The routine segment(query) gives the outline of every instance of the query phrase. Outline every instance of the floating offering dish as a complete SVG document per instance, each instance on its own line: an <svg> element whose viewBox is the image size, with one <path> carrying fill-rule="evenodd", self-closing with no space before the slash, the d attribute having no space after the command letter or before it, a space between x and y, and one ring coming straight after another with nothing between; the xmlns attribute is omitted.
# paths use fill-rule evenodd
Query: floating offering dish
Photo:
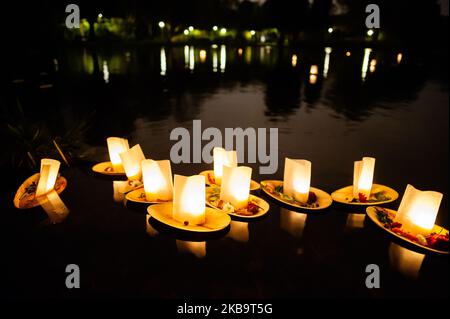
<svg viewBox="0 0 450 319"><path fill-rule="evenodd" d="M434 225L430 233L426 234L420 234L409 231L403 227L403 224L395 221L397 213L396 211L380 207L371 206L366 208L367 215L375 224L398 238L427 250L442 254L449 254L449 231L441 226Z"/></svg>
<svg viewBox="0 0 450 319"><path fill-rule="evenodd" d="M127 139L116 137L108 137L107 140L108 151L110 159L110 161L106 162L102 162L97 164L92 167L92 170L96 173L110 176L114 176L125 175L125 172L120 154L129 150L129 144Z"/></svg>
<svg viewBox="0 0 450 319"><path fill-rule="evenodd" d="M212 170L208 170L198 173L201 175L205 176L205 179L206 185L211 186L221 187L217 184L214 176L214 171ZM257 182L253 180L251 180L250 187L250 191L254 191L260 189L260 184Z"/></svg>
<svg viewBox="0 0 450 319"><path fill-rule="evenodd" d="M148 200L146 194L144 187L139 188L127 193L125 197L128 201L130 201L138 203L148 204L165 203L171 202L173 200L164 200L156 198L157 199Z"/></svg>
<svg viewBox="0 0 450 319"><path fill-rule="evenodd" d="M222 200L220 197L221 189L218 187L206 187L206 204L211 207L225 212L230 215L243 218L256 218L260 217L264 215L268 212L270 207L268 203L263 199L253 195L249 194L247 205L243 207L236 208L228 201Z"/></svg>
<svg viewBox="0 0 450 319"><path fill-rule="evenodd" d="M383 185L377 184L373 184L370 194L368 198L363 194L359 193L357 199L353 195L353 186L348 186L335 191L331 195L332 199L337 202L344 204L353 205L372 205L376 204L378 205L387 203L395 201L399 195L395 190L389 187Z"/></svg>
<svg viewBox="0 0 450 319"><path fill-rule="evenodd" d="M92 167L92 171L96 173L111 176L120 176L125 175L125 171L124 171L123 167L117 168L113 168L113 166L111 162L102 162L97 164Z"/></svg>
<svg viewBox="0 0 450 319"><path fill-rule="evenodd" d="M266 180L261 182L261 189L272 198L285 204L292 207L310 210L319 210L327 208L332 204L331 196L327 193L317 188L311 187L309 189L308 198L306 202L301 202L297 200L293 197L289 195L284 194L283 189L283 181L277 180Z"/></svg>

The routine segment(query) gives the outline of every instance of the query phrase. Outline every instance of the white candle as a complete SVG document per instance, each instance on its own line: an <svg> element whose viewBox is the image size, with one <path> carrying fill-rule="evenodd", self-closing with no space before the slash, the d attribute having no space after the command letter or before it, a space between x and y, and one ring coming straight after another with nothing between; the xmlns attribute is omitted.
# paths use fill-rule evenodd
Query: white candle
<svg viewBox="0 0 450 319"><path fill-rule="evenodd" d="M171 165L169 160L156 161L149 159L142 161L141 166L142 164L143 183L147 201L152 202L159 200L166 201L172 200L173 192L173 187Z"/></svg>
<svg viewBox="0 0 450 319"><path fill-rule="evenodd" d="M247 207L250 190L252 168L243 166L237 167L233 167L223 166L223 177L220 196L220 199L231 204L236 210L241 209Z"/></svg>
<svg viewBox="0 0 450 319"><path fill-rule="evenodd" d="M213 150L214 166L214 172L215 184L220 185L221 185L221 183L223 172L223 166L225 165L231 167L236 167L237 165L237 155L236 151L227 151L224 149L219 147L215 147Z"/></svg>
<svg viewBox="0 0 450 319"><path fill-rule="evenodd" d="M138 180L142 178L141 162L146 159L139 144L137 144L127 151L120 153L120 157L127 177L131 180Z"/></svg>
<svg viewBox="0 0 450 319"><path fill-rule="evenodd" d="M40 196L45 194L53 190L57 179L60 166L60 162L56 160L45 158L41 160L40 176L36 191L36 196Z"/></svg>
<svg viewBox="0 0 450 319"><path fill-rule="evenodd" d="M117 137L108 137L107 140L108 150L111 163L114 171L119 171L123 170L122 161L120 155L120 154L129 150L129 144L127 139L125 139Z"/></svg>
<svg viewBox="0 0 450 319"><path fill-rule="evenodd" d="M305 203L308 201L310 185L311 175L311 162L306 160L293 159L285 158L284 176L283 189L283 193L296 199L298 202Z"/></svg>
<svg viewBox="0 0 450 319"><path fill-rule="evenodd" d="M406 189L399 207L395 220L400 223L401 223L404 229L414 234L428 235L433 229L443 195L442 193L431 191L421 191L415 188L411 185L407 185Z"/></svg>
<svg viewBox="0 0 450 319"><path fill-rule="evenodd" d="M179 175L175 175L174 178L173 207L173 218L179 222L188 225L202 225L205 221L205 177L201 175L196 175L188 177Z"/></svg>
<svg viewBox="0 0 450 319"><path fill-rule="evenodd" d="M368 199L369 199L372 187L374 172L375 162L375 158L369 157L363 157L362 161L354 161L354 170L353 193L353 197L358 199L360 194L364 195Z"/></svg>

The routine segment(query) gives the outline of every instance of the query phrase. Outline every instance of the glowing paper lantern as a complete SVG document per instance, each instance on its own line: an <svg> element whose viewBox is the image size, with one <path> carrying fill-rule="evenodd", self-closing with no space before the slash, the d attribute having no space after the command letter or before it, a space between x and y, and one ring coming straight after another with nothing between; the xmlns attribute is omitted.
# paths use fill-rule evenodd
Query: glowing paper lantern
<svg viewBox="0 0 450 319"><path fill-rule="evenodd" d="M54 224L62 222L69 214L69 210L64 203L56 191L52 190L44 196L41 197L38 201L47 214L50 221Z"/></svg>
<svg viewBox="0 0 450 319"><path fill-rule="evenodd" d="M415 188L411 185L407 185L406 189L399 207L395 220L402 224L403 228L415 234L419 234L426 235L430 233L434 226L443 194L435 191L421 191Z"/></svg>
<svg viewBox="0 0 450 319"><path fill-rule="evenodd" d="M310 70L310 74L313 75L318 75L318 66L316 65L311 65Z"/></svg>
<svg viewBox="0 0 450 319"><path fill-rule="evenodd" d="M201 175L196 175L188 177L179 175L175 175L174 178L173 207L173 218L179 222L191 225L202 225L205 221L205 177Z"/></svg>
<svg viewBox="0 0 450 319"><path fill-rule="evenodd" d="M129 150L129 144L127 139L125 139L117 137L108 137L107 140L108 150L111 163L114 171L121 171L123 170L122 161L120 155L120 154Z"/></svg>
<svg viewBox="0 0 450 319"><path fill-rule="evenodd" d="M45 159L47 158L41 160L40 176L36 191L36 196L40 196L45 194L49 192L54 189L55 183L57 179L60 166L60 162L56 160L52 159Z"/></svg>
<svg viewBox="0 0 450 319"><path fill-rule="evenodd" d="M127 177L131 180L138 180L142 177L141 162L146 159L139 144L137 144L127 151L119 154Z"/></svg>
<svg viewBox="0 0 450 319"><path fill-rule="evenodd" d="M373 181L374 170L375 164L375 158L367 157L363 157L362 161L354 161L354 171L353 190L353 194L354 198L359 198L359 194L362 194L368 199L370 195Z"/></svg>
<svg viewBox="0 0 450 319"><path fill-rule="evenodd" d="M247 207L250 190L252 168L243 166L237 167L233 167L223 166L223 178L222 182L220 195L220 199L231 204L235 209L241 209Z"/></svg>
<svg viewBox="0 0 450 319"><path fill-rule="evenodd" d="M287 158L285 160L284 174L283 191L284 194L292 197L298 201L302 203L306 203L308 201L310 185L311 175L311 162L306 160L291 159Z"/></svg>
<svg viewBox="0 0 450 319"><path fill-rule="evenodd" d="M156 161L148 159L141 162L142 167L143 183L147 201L152 202L159 200L166 201L172 200L173 194L173 189L172 176L171 165L169 160Z"/></svg>
<svg viewBox="0 0 450 319"><path fill-rule="evenodd" d="M224 149L219 147L215 147L213 150L214 166L214 170L215 184L216 184L220 185L221 183L223 171L223 166L225 165L231 167L236 167L237 165L237 155L236 151L227 151Z"/></svg>

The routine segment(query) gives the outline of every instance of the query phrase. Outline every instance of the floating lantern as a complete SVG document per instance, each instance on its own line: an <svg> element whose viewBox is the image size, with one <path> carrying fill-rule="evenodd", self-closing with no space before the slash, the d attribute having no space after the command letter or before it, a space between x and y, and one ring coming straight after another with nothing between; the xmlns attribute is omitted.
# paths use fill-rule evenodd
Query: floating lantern
<svg viewBox="0 0 450 319"><path fill-rule="evenodd" d="M142 168L143 181L146 198L147 202L154 202L158 200L164 201L168 201L172 200L173 192L172 174L170 161L168 160L155 161L148 159L141 162Z"/></svg>
<svg viewBox="0 0 450 319"><path fill-rule="evenodd" d="M129 144L127 139L125 139L117 137L108 137L107 140L108 150L111 163L114 171L123 171L122 161L120 155L120 154L129 150Z"/></svg>
<svg viewBox="0 0 450 319"><path fill-rule="evenodd" d="M40 176L36 191L36 197L43 195L49 192L54 189L55 183L58 176L58 172L60 167L60 162L56 160L45 158L41 160Z"/></svg>
<svg viewBox="0 0 450 319"><path fill-rule="evenodd" d="M131 180L139 180L142 176L141 162L146 159L139 144L137 144L130 149L120 154L120 159L121 157L123 167L125 171L127 177Z"/></svg>
<svg viewBox="0 0 450 319"><path fill-rule="evenodd" d="M223 177L220 196L220 199L226 202L228 202L237 210L248 207L248 201L250 193L250 187L252 168L243 166L239 167L235 167L223 166Z"/></svg>
<svg viewBox="0 0 450 319"><path fill-rule="evenodd" d="M318 66L316 65L311 65L310 70L310 74L313 75L318 75Z"/></svg>
<svg viewBox="0 0 450 319"><path fill-rule="evenodd" d="M407 185L406 189L399 207L395 220L400 223L401 223L404 229L412 233L426 235L430 233L433 229L443 195L442 193L431 191L421 191L415 188L411 185Z"/></svg>
<svg viewBox="0 0 450 319"><path fill-rule="evenodd" d="M174 178L173 207L172 213L175 220L186 225L200 225L205 223L205 177L201 175L196 175L188 177L179 175L175 175Z"/></svg>
<svg viewBox="0 0 450 319"><path fill-rule="evenodd" d="M39 203L47 214L51 223L56 224L61 222L69 215L69 210L64 203L56 191L53 190L43 196L39 199Z"/></svg>
<svg viewBox="0 0 450 319"><path fill-rule="evenodd" d="M363 157L362 161L354 161L354 169L353 192L353 197L358 199L361 193L366 199L369 199L372 187L374 171L375 163L375 158L367 157Z"/></svg>
<svg viewBox="0 0 450 319"><path fill-rule="evenodd" d="M311 162L306 160L301 160L285 158L284 176L283 193L294 198L296 200L301 203L306 203L308 200L310 187L311 173Z"/></svg>
<svg viewBox="0 0 450 319"><path fill-rule="evenodd" d="M236 167L237 165L237 155L236 151L227 151L224 149L219 147L215 147L213 150L214 166L214 172L215 184L220 185L221 183L223 171L223 166L225 165L231 167Z"/></svg>

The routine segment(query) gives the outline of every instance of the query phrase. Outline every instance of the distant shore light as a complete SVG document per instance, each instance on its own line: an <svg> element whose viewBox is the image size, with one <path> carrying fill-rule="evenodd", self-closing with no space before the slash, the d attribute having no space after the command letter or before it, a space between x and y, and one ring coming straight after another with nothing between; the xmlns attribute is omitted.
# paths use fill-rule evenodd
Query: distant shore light
<svg viewBox="0 0 450 319"><path fill-rule="evenodd" d="M100 19L103 17L102 13L99 13L98 16L99 20Z"/></svg>
<svg viewBox="0 0 450 319"><path fill-rule="evenodd" d="M397 56L397 63L400 64L402 60L403 56L402 53L398 53Z"/></svg>
<svg viewBox="0 0 450 319"><path fill-rule="evenodd" d="M220 31L221 34L223 35L227 33L227 29L225 28L221 28Z"/></svg>
<svg viewBox="0 0 450 319"><path fill-rule="evenodd" d="M216 26L213 26L212 30L213 28L213 31L217 31L218 30L218 26L214 25Z"/></svg>
<svg viewBox="0 0 450 319"><path fill-rule="evenodd" d="M328 28L328 33L330 33L330 34L335 30L331 27Z"/></svg>
<svg viewBox="0 0 450 319"><path fill-rule="evenodd" d="M194 28L193 26L189 26L188 30L191 32L195 29Z"/></svg>
<svg viewBox="0 0 450 319"><path fill-rule="evenodd" d="M349 51L347 51L346 54L347 57L350 57L351 56L351 52Z"/></svg>
<svg viewBox="0 0 450 319"><path fill-rule="evenodd" d="M253 37L256 33L256 31L254 30L250 30L251 37L252 35Z"/></svg>
<svg viewBox="0 0 450 319"><path fill-rule="evenodd" d="M369 36L372 36L374 33L375 32L371 29L370 28L367 32L368 37Z"/></svg>
<svg viewBox="0 0 450 319"><path fill-rule="evenodd" d="M207 54L206 50L203 49L199 51L199 57L201 62L205 62L207 55Z"/></svg>
<svg viewBox="0 0 450 319"><path fill-rule="evenodd" d="M183 31L184 35L188 35L189 34L189 30L186 29Z"/></svg>
<svg viewBox="0 0 450 319"><path fill-rule="evenodd" d="M162 21L161 20L158 24L158 25L160 28L164 28L165 27L165 23Z"/></svg>

